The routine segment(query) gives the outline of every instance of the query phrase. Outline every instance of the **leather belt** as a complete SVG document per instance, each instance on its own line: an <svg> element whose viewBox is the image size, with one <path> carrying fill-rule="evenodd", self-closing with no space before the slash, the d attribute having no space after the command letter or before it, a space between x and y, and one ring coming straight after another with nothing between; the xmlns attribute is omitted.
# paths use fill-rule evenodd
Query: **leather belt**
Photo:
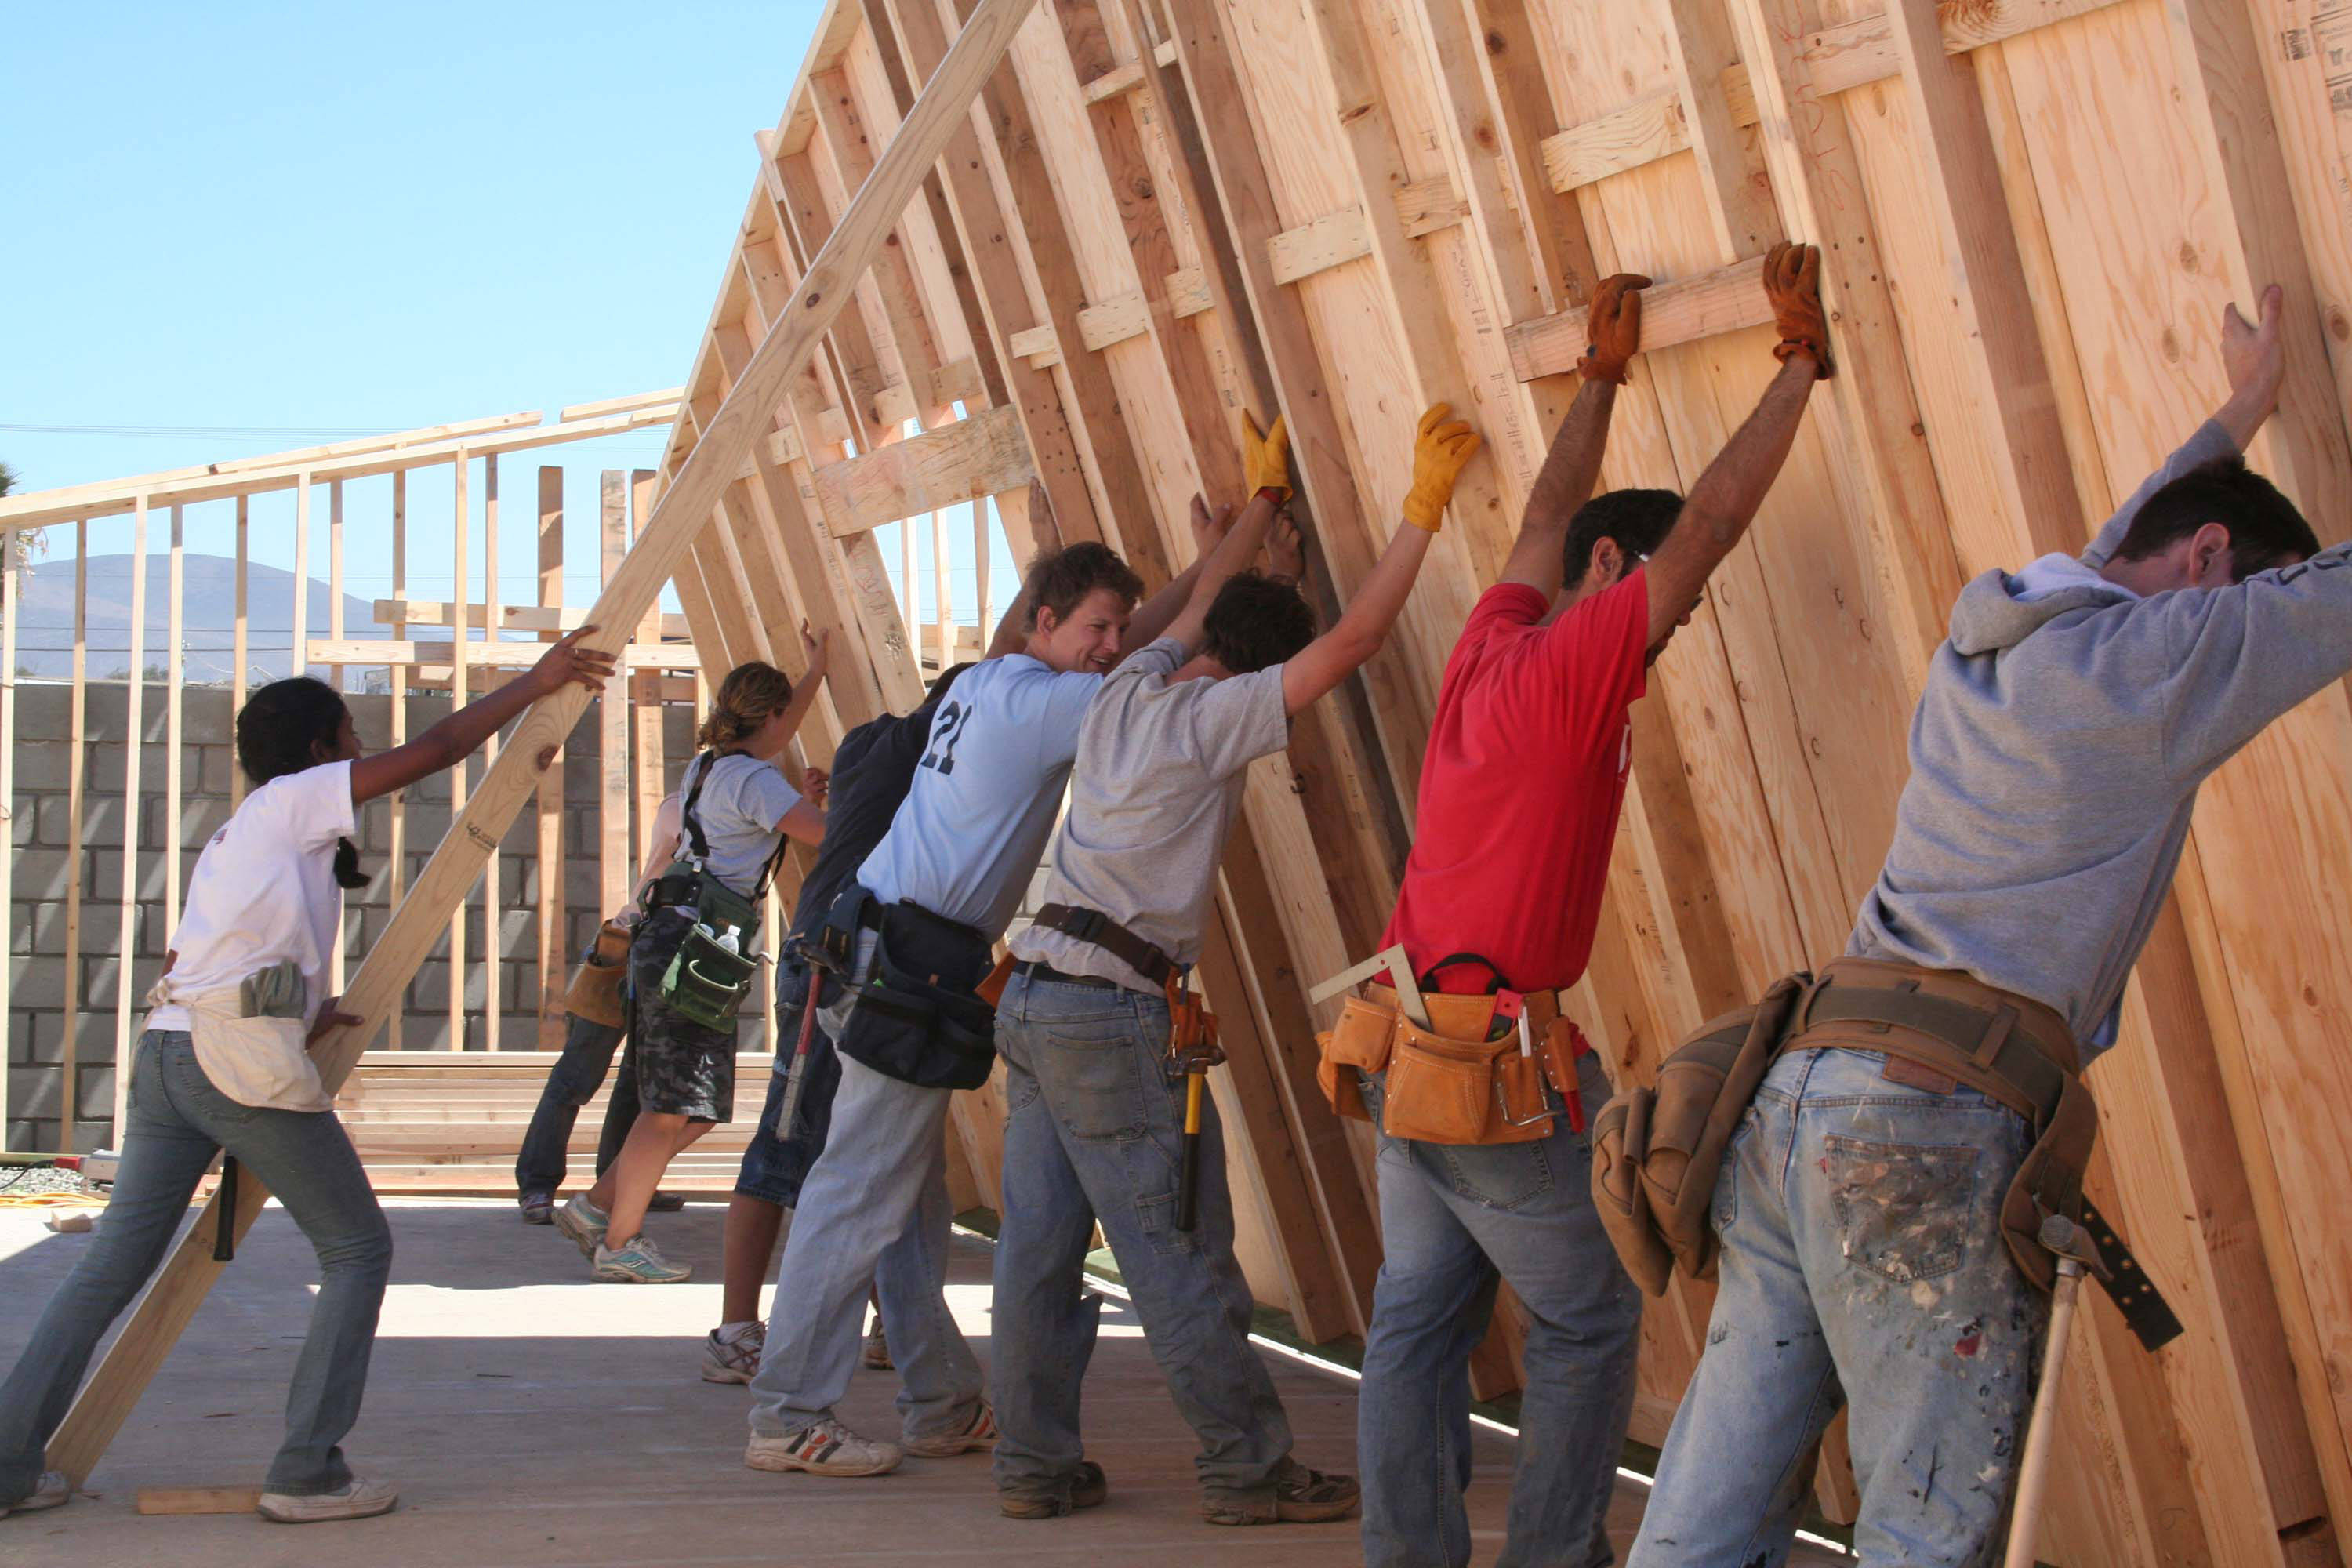
<svg viewBox="0 0 2352 1568"><path fill-rule="evenodd" d="M1153 985L1163 986L1178 969L1173 960L1155 944L1130 931L1099 910L1049 902L1036 912L1035 925L1097 945L1129 965Z"/></svg>
<svg viewBox="0 0 2352 1568"><path fill-rule="evenodd" d="M1059 970L1043 961L1024 961L1017 968L1034 982L1040 981L1066 985L1122 991L1129 989L1112 980L1101 977L1072 974Z"/></svg>

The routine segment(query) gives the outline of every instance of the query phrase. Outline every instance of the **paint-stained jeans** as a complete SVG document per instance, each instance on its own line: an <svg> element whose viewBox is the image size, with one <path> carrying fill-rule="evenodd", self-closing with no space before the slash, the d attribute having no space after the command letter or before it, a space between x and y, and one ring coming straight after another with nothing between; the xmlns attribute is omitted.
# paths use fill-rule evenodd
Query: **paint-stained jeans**
<svg viewBox="0 0 2352 1568"><path fill-rule="evenodd" d="M1633 1406L1641 1296L1612 1251L1590 1193L1590 1142L1559 1118L1549 1138L1519 1144L1457 1147L1382 1137L1377 1163L1385 1254L1364 1359L1359 1413L1365 1561L1378 1568L1468 1563L1472 1543L1462 1494L1470 1479L1469 1360L1489 1321L1498 1277L1508 1280L1528 1310L1525 1385L1502 1568L1600 1568L1614 1560L1603 1524ZM1596 1055L1581 1058L1580 1090L1586 1107L1597 1110L1611 1092ZM1366 1079L1367 1106L1379 1117L1381 1080Z"/></svg>
<svg viewBox="0 0 2352 1568"><path fill-rule="evenodd" d="M1214 1103L1203 1097L1195 1227L1175 1228L1186 1087L1168 1058L1169 1010L1160 995L1037 981L1016 970L1000 1002L996 1040L1008 1069L1003 1172L1004 1209L995 1258L993 1369L1002 1437L993 1457L997 1486L1006 1493L1066 1495L1084 1452L1079 1431L1080 1386L1095 1342L1100 1298L1085 1289L1082 1267L1097 1217L1176 1405L1202 1442L1195 1470L1205 1496L1273 1510L1273 1480L1290 1453L1293 1434L1267 1370L1248 1339L1254 1302L1233 1251L1233 1210Z"/></svg>
<svg viewBox="0 0 2352 1568"><path fill-rule="evenodd" d="M1630 1568L1776 1568L1784 1562L1805 1501L1805 1458L1837 1409L1851 1394L1850 1440L1861 1500L1854 1541L1859 1568L1970 1568L1994 1560L2028 1419L2049 1304L2015 1268L1998 1228L1999 1204L2030 1142L2024 1120L1965 1086L1942 1095L1885 1079L1881 1056L1832 1049L1789 1055L1773 1067L1733 1142L1715 1194L1715 1220L1724 1246L1707 1348L1674 1423Z"/></svg>
<svg viewBox="0 0 2352 1568"><path fill-rule="evenodd" d="M392 1255L390 1229L348 1135L333 1111L307 1112L245 1106L222 1094L205 1075L185 1031L142 1033L136 1050L120 1172L96 1234L49 1303L0 1394L0 1505L28 1496L43 1468L44 1446L60 1424L100 1339L159 1266L189 1211L189 1199L217 1150L226 1147L292 1216L317 1252L321 1276L288 1396L286 1437L266 1475L266 1489L289 1496L337 1491L352 1479L339 1445L358 1416Z"/></svg>

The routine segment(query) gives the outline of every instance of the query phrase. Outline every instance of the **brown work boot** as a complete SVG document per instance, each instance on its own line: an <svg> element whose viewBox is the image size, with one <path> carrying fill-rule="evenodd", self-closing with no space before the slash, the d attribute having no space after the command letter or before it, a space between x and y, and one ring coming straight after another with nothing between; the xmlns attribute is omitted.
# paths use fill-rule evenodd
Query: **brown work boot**
<svg viewBox="0 0 2352 1568"><path fill-rule="evenodd" d="M1353 1518L1360 1505L1360 1487L1353 1477L1316 1471L1290 1459L1275 1475L1270 1491L1252 1495L1213 1494L1202 1498L1202 1516L1212 1524L1240 1526L1281 1522L1329 1522Z"/></svg>
<svg viewBox="0 0 2352 1568"><path fill-rule="evenodd" d="M1007 1491L1000 1493L1000 1509L1004 1517L1018 1519L1045 1519L1065 1517L1073 1512L1103 1505L1108 1496L1107 1479L1100 1465L1093 1461L1082 1461L1070 1481L1066 1497L1055 1491Z"/></svg>

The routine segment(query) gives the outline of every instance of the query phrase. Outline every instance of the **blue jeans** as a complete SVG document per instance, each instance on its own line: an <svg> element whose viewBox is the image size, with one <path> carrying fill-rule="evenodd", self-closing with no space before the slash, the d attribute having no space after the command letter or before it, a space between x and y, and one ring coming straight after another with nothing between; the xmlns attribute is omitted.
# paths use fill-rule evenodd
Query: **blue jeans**
<svg viewBox="0 0 2352 1568"><path fill-rule="evenodd" d="M1003 1205L993 1277L996 1313L993 1363L1002 1436L994 1455L995 1481L1003 1492L1066 1494L1084 1452L1079 1432L1080 1385L1095 1341L1100 1298L1084 1288L1082 1265L1098 1218L1178 1408L1202 1440L1195 1465L1208 1497L1269 1505L1293 1437L1270 1375L1248 1338L1255 1303L1233 1252L1233 1212L1215 1107L1203 1098L1196 1227L1175 1229L1185 1089L1168 1055L1169 1011L1160 995L1036 981L1016 970L1000 1002L996 1042L1008 1068Z"/></svg>
<svg viewBox="0 0 2352 1568"><path fill-rule="evenodd" d="M625 1029L574 1016L570 1017L562 1052L551 1072L519 1152L515 1171L518 1194L556 1193L568 1169L566 1152L578 1113L602 1087L615 1051L625 1038ZM635 1075L626 1058L607 1106L599 1140L595 1169L600 1177L617 1154L638 1112Z"/></svg>
<svg viewBox="0 0 2352 1568"><path fill-rule="evenodd" d="M62 1421L98 1342L162 1261L215 1152L224 1148L277 1196L312 1244L321 1267L320 1283L287 1401L287 1436L267 1473L266 1490L292 1496L337 1491L352 1479L339 1444L357 1418L392 1255L390 1230L348 1136L333 1111L302 1112L245 1106L218 1092L203 1073L185 1031L149 1031L138 1042L129 1094L122 1160L109 1205L87 1250L50 1301L0 1394L0 1503L12 1504L31 1493L44 1468L45 1446Z"/></svg>
<svg viewBox="0 0 2352 1568"><path fill-rule="evenodd" d="M905 1436L911 1439L954 1431L970 1420L982 1394L982 1372L943 1299L952 1215L946 1182L944 1134L950 1091L907 1085L843 1057L828 1142L804 1181L779 1268L776 1299L761 1364L751 1384L751 1431L764 1436L790 1436L832 1415L858 1363L868 1285L877 1292L902 1389L897 1402Z"/></svg>
<svg viewBox="0 0 2352 1568"><path fill-rule="evenodd" d="M1616 1258L1590 1194L1590 1142L1559 1117L1548 1138L1513 1145L1453 1146L1381 1137L1377 1163L1384 1251L1363 1363L1359 1414L1359 1458L1364 1468L1363 1547L1368 1564L1467 1564L1472 1547L1463 1495L1471 1475L1468 1361L1488 1325L1498 1277L1508 1281L1528 1311L1520 1428L1501 1567L1600 1568L1614 1560L1603 1526L1633 1402L1642 1297ZM1582 1102L1596 1110L1611 1092L1596 1055L1580 1058ZM1367 1107L1379 1118L1382 1080L1365 1079Z"/></svg>
<svg viewBox="0 0 2352 1568"><path fill-rule="evenodd" d="M1790 1055L1774 1065L1735 1137L1715 1191L1715 1220L1723 1247L1707 1348L1674 1422L1632 1563L1637 1568L1773 1568L1784 1562L1806 1498L1808 1455L1838 1407L1852 1397L1851 1446L1861 1500L1853 1538L1860 1568L1951 1568L1992 1561L2029 1416L2049 1305L2015 1268L1998 1228L1999 1205L2031 1138L2024 1119L1965 1086L1944 1095L1887 1080L1876 1054L1822 1049Z"/></svg>

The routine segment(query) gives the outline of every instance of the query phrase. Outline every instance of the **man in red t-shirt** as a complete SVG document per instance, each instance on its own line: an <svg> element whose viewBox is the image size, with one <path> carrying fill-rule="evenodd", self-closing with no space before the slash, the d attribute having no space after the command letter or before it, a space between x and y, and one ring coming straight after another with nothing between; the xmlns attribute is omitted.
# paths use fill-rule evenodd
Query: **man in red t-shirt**
<svg viewBox="0 0 2352 1568"><path fill-rule="evenodd" d="M1814 382L1829 374L1814 247L1778 246L1765 262L1783 365L1750 417L1684 498L1664 490L1618 490L1591 500L1616 391L1638 346L1642 277L1610 278L1593 299L1583 386L1549 451L1502 578L1480 597L1447 665L1420 784L1418 831L1384 945L1402 944L1423 991L1546 993L1573 985L1589 956L1631 756L1630 705L1644 692L1647 668L1695 606L1707 576L1745 531L1787 457ZM1597 1568L1613 1561L1603 1521L1633 1404L1641 1298L1615 1256L1591 1202L1583 1121L1557 1098L1551 1133L1529 1142L1445 1145L1382 1135L1378 1163L1384 1252L1365 1354L1359 1420L1368 1564L1466 1564L1471 1544L1461 1496L1469 1476L1468 1361L1490 1314L1498 1279L1508 1280L1529 1311L1517 1459L1501 1568L1537 1563ZM1594 1056L1578 1058L1582 1102L1596 1108L1611 1090ZM1365 1103L1381 1119L1385 1075L1363 1076Z"/></svg>

